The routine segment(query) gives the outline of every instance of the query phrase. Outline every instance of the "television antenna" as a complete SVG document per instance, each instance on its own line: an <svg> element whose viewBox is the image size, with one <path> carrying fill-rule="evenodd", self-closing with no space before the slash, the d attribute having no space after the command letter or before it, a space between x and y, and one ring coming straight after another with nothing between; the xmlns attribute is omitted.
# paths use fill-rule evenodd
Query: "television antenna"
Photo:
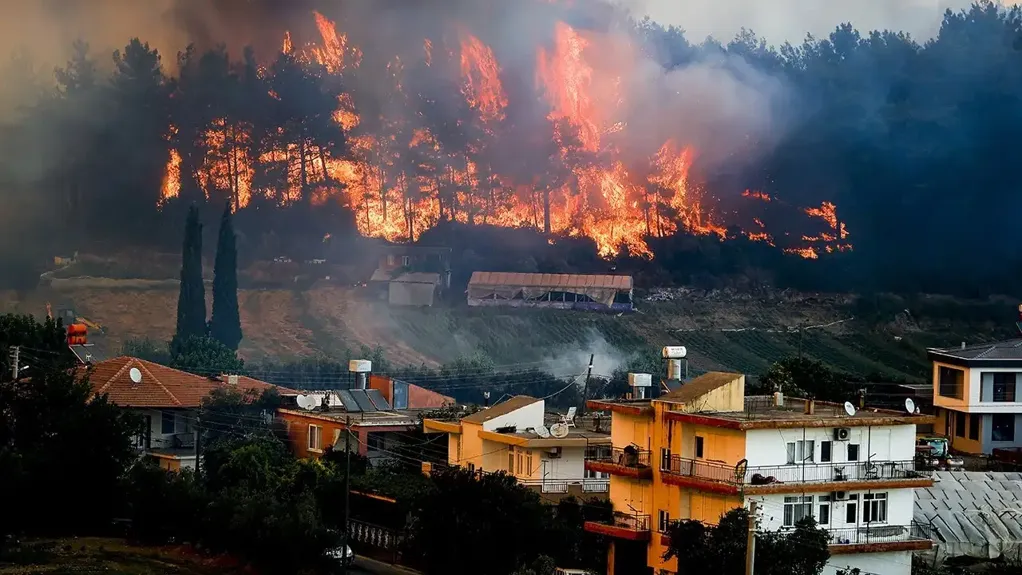
<svg viewBox="0 0 1022 575"><path fill-rule="evenodd" d="M905 407L906 411L910 414L916 414L916 407L914 401L910 398L905 398Z"/></svg>
<svg viewBox="0 0 1022 575"><path fill-rule="evenodd" d="M129 376L131 380L134 384L140 384L142 381L142 374L140 370L136 367L132 367L129 371Z"/></svg>
<svg viewBox="0 0 1022 575"><path fill-rule="evenodd" d="M856 410L854 406L851 402L846 401L844 404L844 409L847 415L850 416L854 416L856 412Z"/></svg>
<svg viewBox="0 0 1022 575"><path fill-rule="evenodd" d="M555 438L565 438L569 433L569 428L565 423L559 422L553 424L550 428L550 434Z"/></svg>
<svg viewBox="0 0 1022 575"><path fill-rule="evenodd" d="M550 430L548 430L546 426L542 425L535 428L536 434L541 438L549 438L551 435Z"/></svg>

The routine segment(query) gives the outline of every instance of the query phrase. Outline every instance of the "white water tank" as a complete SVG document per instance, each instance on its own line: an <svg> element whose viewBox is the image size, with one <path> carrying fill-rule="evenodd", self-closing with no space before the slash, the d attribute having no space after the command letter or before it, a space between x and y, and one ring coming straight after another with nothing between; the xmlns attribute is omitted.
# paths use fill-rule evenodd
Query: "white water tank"
<svg viewBox="0 0 1022 575"><path fill-rule="evenodd" d="M652 378L651 374L645 373L629 373L628 376L629 385L632 389L632 397L635 399L645 399L649 397L648 391L652 384Z"/></svg>
<svg viewBox="0 0 1022 575"><path fill-rule="evenodd" d="M687 355L687 349L683 346L665 346L662 350L662 359L684 359Z"/></svg>
<svg viewBox="0 0 1022 575"><path fill-rule="evenodd" d="M678 359L667 359L667 380L680 380L684 378L684 373L682 370L682 360Z"/></svg>
<svg viewBox="0 0 1022 575"><path fill-rule="evenodd" d="M368 360L349 360L349 372L358 373L367 373L371 372L372 368L372 362Z"/></svg>

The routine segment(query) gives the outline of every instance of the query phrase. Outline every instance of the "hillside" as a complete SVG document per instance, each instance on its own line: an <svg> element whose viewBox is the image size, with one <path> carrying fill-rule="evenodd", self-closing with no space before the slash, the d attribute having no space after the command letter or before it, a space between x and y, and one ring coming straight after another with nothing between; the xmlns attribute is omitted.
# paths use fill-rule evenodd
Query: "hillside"
<svg viewBox="0 0 1022 575"><path fill-rule="evenodd" d="M484 356L498 366L549 364L559 371L583 364L589 353L597 353L597 372L608 372L640 354L650 354L667 344L688 346L693 369L726 369L759 374L773 361L800 350L849 373L878 378L921 379L927 370L924 347L990 339L1010 334L989 317L1005 311L1005 325L1010 326L1012 304L1006 300L967 303L933 297L915 302L912 312L901 309L910 306L897 298L867 306L854 297L773 292L756 296L715 292L657 290L639 300L635 314L616 315L556 310L475 309L458 302L435 308L396 308L368 299L359 288L318 283L304 289L241 289L239 296L244 335L240 353L249 361L324 356L342 360L363 345L381 348L393 366L439 365L466 356ZM43 315L47 301L55 308L69 306L105 329L89 335L100 357L118 353L126 340L145 337L166 342L174 330L177 293L175 280L143 281L117 273L117 279L96 277L60 282L23 294L0 292L0 310Z"/></svg>

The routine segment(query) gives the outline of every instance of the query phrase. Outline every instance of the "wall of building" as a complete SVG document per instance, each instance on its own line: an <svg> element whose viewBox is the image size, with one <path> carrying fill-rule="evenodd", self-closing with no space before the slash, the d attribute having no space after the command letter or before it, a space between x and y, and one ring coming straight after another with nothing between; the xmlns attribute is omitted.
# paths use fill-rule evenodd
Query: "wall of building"
<svg viewBox="0 0 1022 575"><path fill-rule="evenodd" d="M523 431L528 428L536 428L544 425L544 418L545 402L541 400L537 400L536 402L522 407L506 414L495 417L483 423L482 428L487 431L494 431L499 428L514 426Z"/></svg>
<svg viewBox="0 0 1022 575"><path fill-rule="evenodd" d="M867 491L853 491L845 492L845 499L841 500L835 498L833 493L797 494L774 494L748 497L748 501L758 500L761 511L762 530L771 531L784 529L785 498L806 498L804 502L809 503L811 498L813 516L821 523L821 527L831 529L844 529L860 527L864 525L863 517L864 495L868 493L876 494L887 493L886 520L883 525L907 526L912 523L914 507L914 490L910 488ZM847 521L848 505L855 505L855 517L853 522ZM821 506L826 506L829 511L829 520L825 525L821 516Z"/></svg>
<svg viewBox="0 0 1022 575"><path fill-rule="evenodd" d="M861 572L882 575L910 575L912 571L911 567L912 559L912 551L902 551L898 552L849 554L832 555L820 575L834 575L840 570L850 567L858 567Z"/></svg>
<svg viewBox="0 0 1022 575"><path fill-rule="evenodd" d="M286 423L288 437L292 450L298 458L315 457L320 457L327 446L333 445L335 438L339 436L344 427L343 422L326 418L301 415L290 413L280 413L279 417ZM318 449L309 449L310 424L320 427L320 444Z"/></svg>
<svg viewBox="0 0 1022 575"><path fill-rule="evenodd" d="M979 390L978 405L984 413L1022 413L1022 394L1018 394L1022 389L1022 374L1015 368L976 368L972 369L979 381ZM1015 387L1015 401L1010 402L1004 401L994 401L994 373L1006 373L1014 375Z"/></svg>
<svg viewBox="0 0 1022 575"><path fill-rule="evenodd" d="M150 448L154 449L165 448L172 448L174 444L173 439L176 434L194 433L197 414L195 409L169 409L165 411L174 416L174 431L170 433L163 433L162 420L163 410L133 410L133 412L142 417L144 422L147 417L149 421L148 430L149 434ZM144 446L144 438L140 437L141 442L137 444L140 448Z"/></svg>
<svg viewBox="0 0 1022 575"><path fill-rule="evenodd" d="M974 374L967 368L962 367L935 361L932 366L933 397L935 406L964 409L971 403L979 402L979 378L978 373ZM941 367L946 367L964 372L963 377L963 399L950 398L939 395L939 372Z"/></svg>
<svg viewBox="0 0 1022 575"><path fill-rule="evenodd" d="M915 458L915 425L889 426L851 427L849 441L834 441L835 428L759 429L747 430L745 451L749 467L786 465L788 457L787 442L813 441L813 461L821 464L821 442L831 441L831 463L847 462L848 445L859 445L858 461L908 461Z"/></svg>
<svg viewBox="0 0 1022 575"><path fill-rule="evenodd" d="M1013 440L1007 441L994 441L992 436L993 418L993 414L983 414L973 413L969 416L977 417L981 417L981 429L980 429L982 440L981 448L983 453L990 454L994 448L1002 448L1018 446L1022 445L1022 414L1016 414L1014 417L1014 433Z"/></svg>
<svg viewBox="0 0 1022 575"><path fill-rule="evenodd" d="M979 413L973 413L945 408L935 408L935 418L934 431L936 435L948 437L952 450L972 454L980 454L989 449L984 443L984 432L989 440L990 434L989 425L990 427L989 417L985 418ZM971 435L973 417L979 422L980 426L975 437ZM959 418L963 419L962 426L958 422Z"/></svg>
<svg viewBox="0 0 1022 575"><path fill-rule="evenodd" d="M562 447L558 457L552 457L548 449L541 449L531 450L535 453L534 460L538 463L532 478L550 480L569 480L574 481L581 480L585 476L584 463L585 447Z"/></svg>
<svg viewBox="0 0 1022 575"><path fill-rule="evenodd" d="M636 415L624 414L614 412L612 416L611 437L614 448L623 448L629 445L635 445L644 450L652 450L653 445L652 430L653 417L649 415Z"/></svg>

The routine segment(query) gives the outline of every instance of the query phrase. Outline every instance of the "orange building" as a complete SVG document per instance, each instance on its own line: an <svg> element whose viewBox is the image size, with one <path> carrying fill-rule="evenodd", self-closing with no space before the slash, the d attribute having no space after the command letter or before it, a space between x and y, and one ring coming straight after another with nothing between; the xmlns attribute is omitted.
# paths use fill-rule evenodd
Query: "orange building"
<svg viewBox="0 0 1022 575"><path fill-rule="evenodd" d="M400 380L379 376L370 376L368 388L315 392L308 392L305 397L316 398L317 406L310 410L291 403L278 410L278 416L285 422L293 451L298 457L320 457L329 448L344 450L344 440L352 441L351 449L375 461L398 458L402 455L418 457L422 450L408 451L408 447L423 443L427 439L421 435L420 413L455 403L452 398ZM353 435L347 439L342 432L349 425Z"/></svg>
<svg viewBox="0 0 1022 575"><path fill-rule="evenodd" d="M611 523L586 523L586 530L611 537L607 573L677 573L677 559L662 560L669 543L665 534L673 520L692 519L715 525L726 511L758 501L760 526L765 530L789 530L801 518L810 514L832 534L830 567L859 567L862 571L895 575L909 575L912 551L931 547L926 531L912 523L914 488L931 486L933 480L914 470L915 424L929 422L927 417L882 410L861 410L850 416L841 405L780 397L744 397L745 376L711 371L656 399L587 402L591 409L612 412L612 451L587 458L586 470L610 473L610 498L616 511Z"/></svg>

